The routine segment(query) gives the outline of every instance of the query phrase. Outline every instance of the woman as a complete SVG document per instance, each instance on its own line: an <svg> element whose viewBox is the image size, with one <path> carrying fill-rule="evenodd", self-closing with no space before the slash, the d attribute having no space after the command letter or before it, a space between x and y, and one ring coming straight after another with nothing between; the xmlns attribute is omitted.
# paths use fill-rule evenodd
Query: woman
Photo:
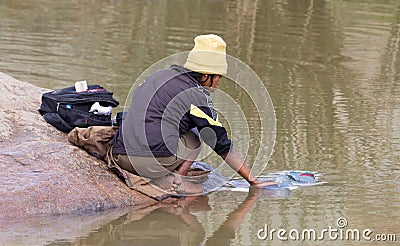
<svg viewBox="0 0 400 246"><path fill-rule="evenodd" d="M273 182L261 182L252 175L250 170L241 157L234 149L225 129L218 121L210 95L218 86L221 78L227 72L226 51L226 45L222 37L212 34L197 36L194 40L195 44L193 49L189 52L186 62L183 67L173 65L168 69L155 72L140 86L134 91L131 105L123 124L113 141L113 152L114 158L119 166L124 169L141 176L153 179L155 184L164 189L170 191L183 192L187 194L200 194L202 191L200 186L180 178L186 175L191 165L200 152L201 144L199 137L219 155L224 159L226 163L250 183L253 187L261 187L277 184Z"/></svg>

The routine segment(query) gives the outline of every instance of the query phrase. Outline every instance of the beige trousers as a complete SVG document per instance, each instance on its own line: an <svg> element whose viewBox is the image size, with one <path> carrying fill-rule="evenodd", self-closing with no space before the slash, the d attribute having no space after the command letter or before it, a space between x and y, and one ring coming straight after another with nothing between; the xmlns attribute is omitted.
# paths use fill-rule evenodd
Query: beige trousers
<svg viewBox="0 0 400 246"><path fill-rule="evenodd" d="M192 152L201 147L201 143L198 137L192 132L188 132L181 136L179 142L178 141L177 155L174 155L166 157L146 157L138 156L118 155L114 155L113 157L116 163L123 169L137 175L148 178L152 179L157 178L164 176L178 168L189 156Z"/></svg>

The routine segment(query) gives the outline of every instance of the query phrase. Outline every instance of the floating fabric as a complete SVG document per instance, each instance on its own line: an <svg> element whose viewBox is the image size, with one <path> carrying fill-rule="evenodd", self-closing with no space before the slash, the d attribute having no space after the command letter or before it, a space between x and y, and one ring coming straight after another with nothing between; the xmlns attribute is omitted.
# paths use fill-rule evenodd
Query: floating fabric
<svg viewBox="0 0 400 246"><path fill-rule="evenodd" d="M313 173L309 172L293 171L291 171L288 173L288 177L294 181L296 182L307 183L316 183L315 176Z"/></svg>
<svg viewBox="0 0 400 246"><path fill-rule="evenodd" d="M266 181L277 182L280 184L278 185L267 186L262 189L274 191L271 195L285 196L289 194L283 190L291 190L296 189L302 186L311 186L324 184L325 182L317 181L321 175L316 172L307 171L291 170L288 171L283 171L279 172L271 173L265 176L257 177L261 181ZM218 190L219 191L227 190L232 191L237 191L248 192L250 185L246 180L242 179L229 179L217 171L210 165L206 163L202 162L194 162L191 167L203 170L209 170L210 172L208 175L208 180L202 183L203 190L207 193Z"/></svg>

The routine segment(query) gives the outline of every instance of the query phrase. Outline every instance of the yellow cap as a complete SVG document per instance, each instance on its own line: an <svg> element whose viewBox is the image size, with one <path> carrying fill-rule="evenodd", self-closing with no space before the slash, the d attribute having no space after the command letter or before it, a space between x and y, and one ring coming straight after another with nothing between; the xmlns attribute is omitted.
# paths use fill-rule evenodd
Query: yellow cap
<svg viewBox="0 0 400 246"><path fill-rule="evenodd" d="M219 36L214 34L209 34L205 35L196 36L194 40L195 44L194 47L189 53L184 67L193 71L205 74L215 74L224 75L227 73L226 50L226 44L223 39Z"/></svg>

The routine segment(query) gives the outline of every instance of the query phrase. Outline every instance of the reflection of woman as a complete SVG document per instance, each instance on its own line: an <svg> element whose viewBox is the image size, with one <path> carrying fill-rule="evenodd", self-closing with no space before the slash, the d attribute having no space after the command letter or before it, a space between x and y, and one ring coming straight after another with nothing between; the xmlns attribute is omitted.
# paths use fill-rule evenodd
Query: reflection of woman
<svg viewBox="0 0 400 246"><path fill-rule="evenodd" d="M137 211L134 211L122 217L103 227L95 233L91 234L86 238L79 240L78 245L199 245L204 240L205 234L203 228L194 215L190 214L186 207L177 207L170 206L168 207L152 207Z"/></svg>
<svg viewBox="0 0 400 246"><path fill-rule="evenodd" d="M264 190L257 189L253 187L250 187L249 193L245 200L240 204L238 208L229 214L226 220L213 235L213 236L207 239L206 245L229 245L235 237L235 230L238 229L244 218L253 206L257 200L260 194Z"/></svg>
<svg viewBox="0 0 400 246"><path fill-rule="evenodd" d="M171 191L190 193L202 193L201 186L180 179L180 175L185 176L189 168L199 153L201 147L199 139L190 129L197 128L201 138L208 145L225 160L227 164L237 172L253 186L260 187L277 184L270 182L261 182L252 175L250 169L233 147L225 129L218 120L210 95L218 86L221 77L227 73L226 50L226 44L222 38L213 34L199 36L195 37L195 46L189 54L184 67L176 66L156 72L147 78L144 83L135 90L132 98L132 102L127 115L113 142L113 153L115 161L120 167L128 171L153 180L161 188ZM179 175L171 175L171 171Z"/></svg>
<svg viewBox="0 0 400 246"><path fill-rule="evenodd" d="M268 195L268 190L255 188L251 187L245 200L232 212L228 215L226 220L210 238L205 239L205 233L204 229L195 216L190 213L189 210L198 210L202 211L210 209L207 197L188 197L183 200L186 204L180 207L173 206L163 207L149 207L136 211L134 211L114 221L110 224L102 228L98 231L79 241L80 244L110 245L112 244L143 245L203 245L205 240L205 245L229 245L235 237L235 232L238 228L261 194Z"/></svg>
<svg viewBox="0 0 400 246"><path fill-rule="evenodd" d="M195 217L188 212L186 207L182 211L168 210L170 208L160 208L145 216L137 223L130 223L126 225L119 235L123 241L135 243L135 245L198 245L204 239L204 230Z"/></svg>

